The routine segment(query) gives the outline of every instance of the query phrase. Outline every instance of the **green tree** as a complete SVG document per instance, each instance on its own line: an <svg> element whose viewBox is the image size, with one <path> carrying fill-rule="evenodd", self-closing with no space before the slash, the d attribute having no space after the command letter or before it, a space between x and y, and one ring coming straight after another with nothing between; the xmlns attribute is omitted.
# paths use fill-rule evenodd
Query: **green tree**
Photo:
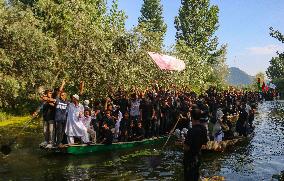
<svg viewBox="0 0 284 181"><path fill-rule="evenodd" d="M123 74L119 74L116 72L126 72L120 67L127 68L127 63L129 42L121 41L126 33L124 29L125 14L117 9L117 1L113 1L112 8L108 11L104 0L84 1L65 1L39 0L31 7L16 3L6 7L4 0L0 2L0 53L1 67L0 71L1 79L6 81L1 81L1 107L14 106L18 105L17 99L32 98L37 88L43 86L50 88L57 87L63 78L69 79L65 89L71 93L76 92L80 80L86 81L86 94L91 95L106 94L109 81L114 79L115 83L119 84L118 80L122 77L127 77ZM14 88L16 90L2 89L6 87ZM116 51L125 52L120 54Z"/></svg>
<svg viewBox="0 0 284 181"><path fill-rule="evenodd" d="M227 84L226 79L229 73L228 66L226 63L227 57L226 59L227 51L227 45L223 45L225 46L222 46L222 51L223 53L218 56L215 62L211 65L213 69L213 71L208 81L215 86L222 88L223 88L228 85Z"/></svg>
<svg viewBox="0 0 284 181"><path fill-rule="evenodd" d="M270 65L267 70L266 73L268 77L269 78L271 79L273 83L275 83L277 87L283 91L284 89L284 52L277 52L278 56L277 57L273 57L270 61ZM281 42L284 43L284 36L282 33L277 30L274 30L271 26L270 29L270 36L274 37L275 38Z"/></svg>
<svg viewBox="0 0 284 181"><path fill-rule="evenodd" d="M5 2L1 0L0 5L0 58L1 65L0 71L1 103L1 107L7 108L11 107L14 108L27 102L26 100L31 94L35 92L35 88L41 84L48 85L52 78L55 71L53 66L56 58L56 42L41 31L42 25L41 21L36 19L31 9L22 7L21 5L10 6L6 6Z"/></svg>
<svg viewBox="0 0 284 181"><path fill-rule="evenodd" d="M179 15L175 19L175 26L177 30L176 34L176 38L177 44L180 44L182 40L185 44L185 45L191 48L193 52L195 52L204 58L203 59L209 62L214 62L219 55L223 53L216 49L218 45L218 38L214 35L218 27L218 17L219 9L217 5L210 6L210 0L181 0L181 6L179 10Z"/></svg>
<svg viewBox="0 0 284 181"><path fill-rule="evenodd" d="M216 6L210 6L209 0L203 0L199 1L193 0L182 0L178 15L175 19L175 26L177 30L176 35L176 43L174 51L177 56L185 61L186 65L186 70L181 73L183 78L184 84L191 84L191 86L196 86L203 89L211 85L225 86L225 78L228 71L228 68L225 63L226 57L226 45L222 45L220 49L217 48L218 44L218 38L214 35L218 27L218 16L219 8Z"/></svg>
<svg viewBox="0 0 284 181"><path fill-rule="evenodd" d="M142 30L141 32L145 38L145 40L144 44L148 44L149 51L153 50L156 51L161 51L163 44L163 42L167 27L165 23L162 15L163 11L163 8L161 4L160 0L143 0L143 4L141 10L140 9L141 15L138 19L138 27Z"/></svg>

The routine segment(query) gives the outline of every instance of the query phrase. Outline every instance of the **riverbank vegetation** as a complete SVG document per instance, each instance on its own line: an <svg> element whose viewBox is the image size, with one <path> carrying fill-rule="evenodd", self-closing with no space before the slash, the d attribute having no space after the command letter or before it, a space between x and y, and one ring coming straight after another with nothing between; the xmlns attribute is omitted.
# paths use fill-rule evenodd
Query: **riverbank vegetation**
<svg viewBox="0 0 284 181"><path fill-rule="evenodd" d="M25 113L33 111L37 104L37 99L44 89L58 87L62 79L66 79L67 83L65 88L68 93L76 93L80 81L85 81L85 94L89 97L104 97L111 89L115 90L122 85L127 89L134 87L144 88L155 80L159 80L159 84L168 87L173 83L179 88L190 88L198 92L203 90L212 85L223 87L225 83L225 77L227 73L226 56L226 45L219 45L215 32L218 28L218 7L210 4L209 0L198 2L194 0L182 0L180 10L175 19L176 32L176 43L169 48L164 47L163 42L167 27L162 16L163 10L160 0L144 0L138 25L129 30L124 26L127 16L124 11L118 10L118 0L108 1L103 0L81 1L38 0L32 1L11 1L0 0L0 109L5 112L10 111L18 113ZM161 71L157 68L148 55L148 51L158 52L173 55L185 61L186 69L180 72Z"/></svg>
<svg viewBox="0 0 284 181"><path fill-rule="evenodd" d="M29 116L12 116L10 115L1 117L3 116L1 114L4 114L2 113L0 113L0 123L0 127L11 125L20 124L22 124L27 121L31 119L31 117Z"/></svg>
<svg viewBox="0 0 284 181"><path fill-rule="evenodd" d="M284 52L277 52L277 56L272 58L270 61L270 65L267 70L266 73L267 75L277 87L278 90L284 94L283 89L284 91ZM271 27L270 30L270 35L278 40L283 43L284 43L284 36L280 31L276 30Z"/></svg>

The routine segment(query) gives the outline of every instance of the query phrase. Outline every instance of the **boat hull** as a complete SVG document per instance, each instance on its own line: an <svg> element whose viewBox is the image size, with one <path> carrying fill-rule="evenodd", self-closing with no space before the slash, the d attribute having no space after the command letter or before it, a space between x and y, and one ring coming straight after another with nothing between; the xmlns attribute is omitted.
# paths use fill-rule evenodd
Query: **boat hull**
<svg viewBox="0 0 284 181"><path fill-rule="evenodd" d="M145 139L141 141L123 142L115 143L107 145L103 144L91 144L71 145L65 145L64 147L60 148L50 148L52 149L45 148L41 148L47 151L54 152L66 153L75 155L86 154L102 152L114 151L128 149L144 146L157 145L165 143L168 137L169 136L164 136L162 137L146 139Z"/></svg>

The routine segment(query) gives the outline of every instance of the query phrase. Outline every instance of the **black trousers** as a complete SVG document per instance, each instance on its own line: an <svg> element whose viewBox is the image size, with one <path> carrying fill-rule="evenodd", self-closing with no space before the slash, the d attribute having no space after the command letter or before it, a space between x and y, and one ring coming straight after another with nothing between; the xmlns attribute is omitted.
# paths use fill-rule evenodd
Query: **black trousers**
<svg viewBox="0 0 284 181"><path fill-rule="evenodd" d="M65 123L66 125L65 121L59 121L61 122L56 122L56 144L58 145L62 143L63 141L64 136L65 132Z"/></svg>
<svg viewBox="0 0 284 181"><path fill-rule="evenodd" d="M145 130L145 137L148 138L152 137L152 122L151 118L147 118L149 119L145 118L147 119L143 120L143 126Z"/></svg>
<svg viewBox="0 0 284 181"><path fill-rule="evenodd" d="M200 165L201 165L199 161L185 160L184 161L184 181L198 181L200 177L200 171L199 173Z"/></svg>

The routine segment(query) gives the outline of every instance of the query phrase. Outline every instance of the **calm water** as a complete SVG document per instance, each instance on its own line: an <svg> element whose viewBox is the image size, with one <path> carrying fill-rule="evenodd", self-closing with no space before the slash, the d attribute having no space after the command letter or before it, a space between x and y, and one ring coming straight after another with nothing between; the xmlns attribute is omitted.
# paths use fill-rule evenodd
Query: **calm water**
<svg viewBox="0 0 284 181"><path fill-rule="evenodd" d="M37 129L32 132L28 130L17 142L14 146L10 155L4 157L0 155L0 180L182 180L182 159L183 155L181 151L173 147L169 147L162 151L157 148L147 148L109 153L105 153L94 155L75 156L59 154L55 155L42 152L37 146L41 142L42 138L41 130ZM219 175L223 176L228 180L238 180L242 181L249 180L273 180L277 174L284 170L284 102L266 102L259 105L258 112L255 119L255 134L246 144L237 147L233 150L229 152L217 154L209 154L203 155L202 176L210 176ZM11 129L8 130L0 129L2 136L8 134L12 136ZM14 128L14 132L20 129Z"/></svg>

